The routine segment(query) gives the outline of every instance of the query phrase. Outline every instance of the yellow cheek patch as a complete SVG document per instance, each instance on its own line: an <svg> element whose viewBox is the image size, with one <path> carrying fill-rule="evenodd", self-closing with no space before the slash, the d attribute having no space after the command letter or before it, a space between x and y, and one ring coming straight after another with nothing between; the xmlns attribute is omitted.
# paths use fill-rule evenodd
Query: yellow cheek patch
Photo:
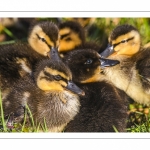
<svg viewBox="0 0 150 150"><path fill-rule="evenodd" d="M132 31L127 34L123 35L119 37L115 40L112 41L112 43L113 45L118 43L122 41L122 40L126 40L131 38L134 37L133 39L128 41L128 42L118 44L114 49L114 51L116 51L118 55L127 55L131 56L138 52L140 49L141 40L140 37L139 33L136 31Z"/></svg>
<svg viewBox="0 0 150 150"><path fill-rule="evenodd" d="M112 43L113 45L118 43L122 41L122 40L126 40L130 38L134 37L134 40L137 36L136 43L140 38L140 36L138 32L136 31L132 31L128 33L120 36L115 40L112 41Z"/></svg>
<svg viewBox="0 0 150 150"><path fill-rule="evenodd" d="M49 37L42 31L38 33L39 37L44 38L48 44L49 45L53 47L55 46L53 42L51 41L50 37ZM41 40L41 42L42 42L42 41ZM43 41L43 43L44 43L44 42Z"/></svg>
<svg viewBox="0 0 150 150"><path fill-rule="evenodd" d="M59 52L66 52L72 50L76 47L76 44L72 41L66 42L68 41L60 41L59 50Z"/></svg>
<svg viewBox="0 0 150 150"><path fill-rule="evenodd" d="M39 75L37 81L37 85L40 89L44 91L55 90L60 90L58 91L64 90L62 86L66 87L67 85L67 83L63 81L57 81L53 80L55 81L50 81L44 78L45 76L44 72L42 71Z"/></svg>
<svg viewBox="0 0 150 150"><path fill-rule="evenodd" d="M63 28L65 29L61 29L59 32L60 36L64 35L65 34L69 34L70 33L70 29L68 28Z"/></svg>
<svg viewBox="0 0 150 150"><path fill-rule="evenodd" d="M100 81L101 77L100 71L101 73L101 67L97 67L97 68L94 73L94 75L90 78L87 79L83 81L80 82L82 83L87 83Z"/></svg>
<svg viewBox="0 0 150 150"><path fill-rule="evenodd" d="M37 39L38 42L40 40L38 39L36 34L40 35L38 36L45 39L48 44L54 47L54 43L51 41L50 37L47 36L44 32L41 27L37 25L37 26L34 27L33 32L32 30L33 37ZM42 42L42 41L41 40L41 42Z"/></svg>
<svg viewBox="0 0 150 150"><path fill-rule="evenodd" d="M38 80L37 84L40 89L44 91L56 90L60 91L64 90L62 86L60 85L62 84L58 84L60 83L53 81L54 82L50 82L45 79L40 79L42 80Z"/></svg>
<svg viewBox="0 0 150 150"><path fill-rule="evenodd" d="M59 52L65 51L69 51L73 49L77 46L79 46L82 42L77 33L76 33L72 31L71 32L69 28L64 28L66 29L60 30L60 34L61 36L65 34L69 34L69 35L60 40L59 48ZM66 40L69 36L71 39L70 41L66 41Z"/></svg>
<svg viewBox="0 0 150 150"><path fill-rule="evenodd" d="M36 34L38 34L39 37L44 38L49 45L53 47L55 46L55 43L52 42L50 38L50 37L47 36L43 31L41 27L37 25L38 26L35 26L28 40L28 41L33 49L39 53L45 56L47 56L47 54L50 50L50 49L45 42L44 42L40 40L39 39ZM59 37L57 42L56 40L57 47L59 44Z"/></svg>

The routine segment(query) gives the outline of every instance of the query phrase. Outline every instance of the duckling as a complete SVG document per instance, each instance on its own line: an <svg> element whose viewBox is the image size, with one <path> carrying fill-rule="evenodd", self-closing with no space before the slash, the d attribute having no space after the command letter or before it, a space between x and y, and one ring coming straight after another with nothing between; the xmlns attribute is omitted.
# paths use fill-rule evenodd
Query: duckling
<svg viewBox="0 0 150 150"><path fill-rule="evenodd" d="M102 51L100 46L94 42L87 42L86 40L85 31L83 27L81 26L79 22L75 21L65 21L67 22L62 22L59 26L60 42L59 48L59 52L64 55L68 52L72 50L79 49L93 49L97 51Z"/></svg>
<svg viewBox="0 0 150 150"><path fill-rule="evenodd" d="M82 90L72 82L72 75L70 69L59 59L50 59L45 59L40 61L36 66L35 72L33 74L33 79L29 76L24 76L26 77L20 79L7 96L3 100L3 104L4 114L5 118L13 114L14 122L17 123L23 123L24 115L26 110L26 106L28 106L34 119L35 127L37 127L46 123L47 128L49 132L62 132L67 123L72 120L79 111L80 107L79 96L77 95L84 95L84 91ZM27 120L27 125L30 125L30 116Z"/></svg>
<svg viewBox="0 0 150 150"><path fill-rule="evenodd" d="M66 52L76 48L77 47L81 45L85 42L85 34L84 29L78 22L72 21L68 21L60 23L59 27L60 41L59 48L59 52Z"/></svg>
<svg viewBox="0 0 150 150"><path fill-rule="evenodd" d="M40 60L47 58L50 50L53 49L57 49L59 42L59 33L58 28L53 22L47 21L38 21L40 22L33 23L29 29L28 43L26 43L20 42L12 44L0 45L0 85L2 92L3 96L5 93L14 82L19 79L25 76L26 74L31 75L35 67L35 64Z"/></svg>
<svg viewBox="0 0 150 150"><path fill-rule="evenodd" d="M73 76L73 80L77 85L79 87L85 92L85 96L80 96L80 101L81 105L79 113L75 116L73 120L68 123L64 131L65 132L115 132L114 126L119 132L125 132L126 128L126 121L128 116L127 114L128 98L126 94L122 91L118 89L114 86L108 81L103 78L103 74L101 77L101 73L103 70L103 68L112 66L117 64L120 62L100 58L100 56L95 50L89 49L87 52L87 49L79 49L81 50L71 51L62 59L68 65L71 70Z"/></svg>
<svg viewBox="0 0 150 150"><path fill-rule="evenodd" d="M120 64L117 65L110 68L104 68L104 73L105 75L115 86L124 91L135 101L142 104L149 105L150 103L150 91L149 74L150 70L149 61L150 61L149 56L150 52L150 48L146 46L142 47L141 41L141 37L139 31L134 27L132 25L124 24L125 25L120 25L115 28L110 35L109 39L110 47L112 47L108 50L107 48L104 52L108 54L103 56L112 59L119 60ZM114 49L114 53L109 56L109 52L112 53L113 51Z"/></svg>

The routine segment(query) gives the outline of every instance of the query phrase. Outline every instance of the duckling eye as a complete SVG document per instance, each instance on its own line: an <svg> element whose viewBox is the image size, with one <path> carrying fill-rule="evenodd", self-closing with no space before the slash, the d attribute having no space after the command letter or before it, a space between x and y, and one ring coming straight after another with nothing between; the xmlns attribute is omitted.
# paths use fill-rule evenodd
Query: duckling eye
<svg viewBox="0 0 150 150"><path fill-rule="evenodd" d="M39 40L43 41L41 42L46 42L45 38L41 38L38 34L36 34Z"/></svg>
<svg viewBox="0 0 150 150"><path fill-rule="evenodd" d="M54 79L58 81L62 79L63 78L59 75L55 75L54 78Z"/></svg>
<svg viewBox="0 0 150 150"><path fill-rule="evenodd" d="M123 43L127 42L127 40L122 40L121 43Z"/></svg>
<svg viewBox="0 0 150 150"><path fill-rule="evenodd" d="M94 61L91 59L87 59L87 61L83 64L90 64Z"/></svg>
<svg viewBox="0 0 150 150"><path fill-rule="evenodd" d="M69 37L64 40L68 41L71 41L71 38Z"/></svg>
<svg viewBox="0 0 150 150"><path fill-rule="evenodd" d="M39 39L43 42L47 41L43 38L41 38Z"/></svg>

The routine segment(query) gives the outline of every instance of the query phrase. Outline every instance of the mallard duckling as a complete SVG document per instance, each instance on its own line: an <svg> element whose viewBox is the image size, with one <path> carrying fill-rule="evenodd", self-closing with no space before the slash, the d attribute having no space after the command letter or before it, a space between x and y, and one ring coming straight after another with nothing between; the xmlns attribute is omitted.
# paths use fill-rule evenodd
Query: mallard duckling
<svg viewBox="0 0 150 150"><path fill-rule="evenodd" d="M2 92L3 95L5 95L3 90L8 91L6 89L12 86L13 83L17 80L23 77L27 74L31 74L34 69L36 63L40 60L44 59L48 57L48 54L51 49L57 49L59 42L59 33L58 28L53 22L47 21L40 21L31 25L30 29L29 30L28 43L16 43L12 44L0 45L0 85Z"/></svg>
<svg viewBox="0 0 150 150"><path fill-rule="evenodd" d="M85 34L84 29L78 22L72 21L65 21L67 22L62 22L59 26L60 41L59 48L59 52L66 52L76 48L77 47L81 45L85 42Z"/></svg>
<svg viewBox="0 0 150 150"><path fill-rule="evenodd" d="M125 24L126 25L121 25L115 28L110 35L109 39L110 47L111 45L111 50L114 50L114 53L107 58L118 60L120 61L120 64L110 68L105 68L104 71L105 76L112 82L115 86L124 91L135 101L142 104L146 104L149 105L150 103L150 94L149 71L150 73L149 64L149 60L150 62L149 56L150 52L150 48L142 48L141 41L140 33L139 32L136 28L131 25ZM109 50L107 48L107 50L105 52Z"/></svg>
<svg viewBox="0 0 150 150"><path fill-rule="evenodd" d="M68 123L64 131L65 132L115 132L115 130L113 126L120 132L124 132L126 128L127 112L127 95L122 91L118 89L106 80L103 79L103 76L101 76L101 72L103 71L103 67L107 67L115 65L119 62L115 61L107 60L106 59L102 60L102 64L100 61L101 59L99 54L94 50L89 49L88 51L85 49L80 50L82 49L74 51L70 51L63 59L67 64L71 70L73 75L73 80L80 88L84 90L85 94L85 96L80 96L80 101L81 105L79 113L78 113L72 121Z"/></svg>
<svg viewBox="0 0 150 150"><path fill-rule="evenodd" d="M93 49L97 51L101 51L101 47L97 44L94 42L87 42L86 40L85 31L83 27L81 26L79 22L75 21L65 21L67 22L62 22L59 26L60 41L59 50L60 53L64 54L72 50L79 49Z"/></svg>
<svg viewBox="0 0 150 150"><path fill-rule="evenodd" d="M3 100L3 106L5 118L6 118L13 113L15 123L22 123L24 116L27 104L33 116L35 126L38 128L39 124L44 126L46 121L46 125L49 132L61 132L69 121L71 121L79 111L80 106L79 97L78 95L84 95L84 91L83 91L72 82L72 75L69 68L60 60L47 59L39 62L35 71L33 75L33 80L30 76L26 76L22 79L18 80L17 84L13 88L9 94ZM30 125L29 117L27 123Z"/></svg>

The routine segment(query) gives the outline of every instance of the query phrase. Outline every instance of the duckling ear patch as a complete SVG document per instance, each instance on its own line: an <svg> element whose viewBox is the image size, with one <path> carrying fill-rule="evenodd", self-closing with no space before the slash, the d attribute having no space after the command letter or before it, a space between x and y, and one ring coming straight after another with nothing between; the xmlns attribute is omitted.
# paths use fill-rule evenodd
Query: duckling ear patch
<svg viewBox="0 0 150 150"><path fill-rule="evenodd" d="M61 82L51 81L47 80L43 78L44 79L39 79L37 83L38 86L41 90L46 91L56 90L58 91L62 91L65 89L62 87L62 83ZM64 83L63 83L63 85L68 85Z"/></svg>
<svg viewBox="0 0 150 150"><path fill-rule="evenodd" d="M82 81L81 82L81 83L85 83L96 82L101 80L101 76L100 71L101 73L101 67L99 65L96 70L94 72L93 76L92 76L89 78Z"/></svg>
<svg viewBox="0 0 150 150"><path fill-rule="evenodd" d="M131 56L136 53L140 50L141 40L139 33L136 31L132 31L124 35L120 36L115 40L112 41L113 46L114 45L118 43L120 43L113 49L118 52L116 53L119 55L129 55ZM121 41L122 41L125 40L128 42L121 43Z"/></svg>
<svg viewBox="0 0 150 150"><path fill-rule="evenodd" d="M66 29L60 30L60 36L62 37L60 41L59 50L59 52L72 50L73 49L81 44L82 44L82 40L80 39L78 34L72 31L71 32L69 28L64 28Z"/></svg>
<svg viewBox="0 0 150 150"><path fill-rule="evenodd" d="M141 43L141 41L139 33L136 31L132 31L128 33L120 36L116 39L112 41L113 46L114 45L118 43L123 44L119 42L122 42L120 41L127 40L133 38L132 42L133 41L136 43Z"/></svg>
<svg viewBox="0 0 150 150"><path fill-rule="evenodd" d="M70 29L68 28L63 28L65 29L61 29L59 32L60 36L62 36L70 33Z"/></svg>
<svg viewBox="0 0 150 150"><path fill-rule="evenodd" d="M52 46L53 48L55 45L56 44L52 41L51 41L50 37L47 36L46 33L45 34L41 27L37 25L37 26L34 27L33 30L30 35L28 39L28 41L32 48L39 53L45 56L47 56L47 54L50 50L49 46L48 45ZM42 37L43 39L47 42L42 41ZM59 41L55 42L58 44L59 44Z"/></svg>

